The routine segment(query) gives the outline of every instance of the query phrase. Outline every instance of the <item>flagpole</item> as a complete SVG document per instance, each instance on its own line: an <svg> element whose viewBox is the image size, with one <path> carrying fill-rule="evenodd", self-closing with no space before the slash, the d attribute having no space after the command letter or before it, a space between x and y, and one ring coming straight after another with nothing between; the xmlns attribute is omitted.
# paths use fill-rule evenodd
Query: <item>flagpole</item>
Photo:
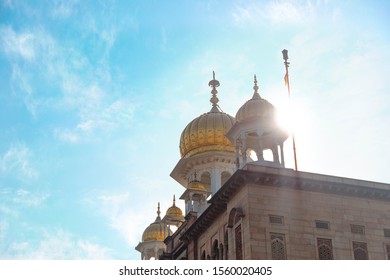
<svg viewBox="0 0 390 280"><path fill-rule="evenodd" d="M282 52L285 66L286 72L284 79L288 89L288 93L289 99L291 99L290 94L290 90L289 77L288 68L290 63L288 61L287 63L288 57L288 50L284 49ZM294 129L292 132L293 147L294 159L295 166L295 170L298 171L297 161L296 150L295 140Z"/></svg>

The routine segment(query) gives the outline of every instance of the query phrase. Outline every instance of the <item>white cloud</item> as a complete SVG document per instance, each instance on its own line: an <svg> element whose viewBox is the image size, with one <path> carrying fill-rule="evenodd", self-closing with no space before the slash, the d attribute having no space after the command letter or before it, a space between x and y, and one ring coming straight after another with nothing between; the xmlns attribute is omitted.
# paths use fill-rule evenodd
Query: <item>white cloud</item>
<svg viewBox="0 0 390 280"><path fill-rule="evenodd" d="M50 196L49 194L45 193L33 193L22 188L17 190L16 195L13 199L14 202L29 207L36 207L42 205Z"/></svg>
<svg viewBox="0 0 390 280"><path fill-rule="evenodd" d="M72 15L74 11L74 6L77 4L78 0L56 0L52 3L53 5L52 10L51 12L53 17L60 18L66 18Z"/></svg>
<svg viewBox="0 0 390 280"><path fill-rule="evenodd" d="M0 254L0 259L32 259L41 260L48 259L63 260L86 259L90 260L95 259L111 259L111 250L98 244L88 241L90 240L79 239L70 233L60 229L53 232L44 231L43 234L42 239L35 244L30 241L23 241L11 243L7 251Z"/></svg>
<svg viewBox="0 0 390 280"><path fill-rule="evenodd" d="M23 181L29 181L37 179L39 174L37 170L32 166L31 161L32 153L30 149L24 144L20 143L17 143L12 145L4 154L0 159L0 171L4 174L14 176L14 177Z"/></svg>
<svg viewBox="0 0 390 280"><path fill-rule="evenodd" d="M263 15L266 20L270 20L272 24L273 23L299 23L303 21L307 16L311 16L310 1L306 2L306 5L302 5L302 6L295 4L291 1L278 1L276 2L271 2L265 7Z"/></svg>
<svg viewBox="0 0 390 280"><path fill-rule="evenodd" d="M62 141L72 143L78 143L80 140L80 136L75 132L69 129L63 129L58 128L54 129L54 135L59 139Z"/></svg>
<svg viewBox="0 0 390 280"><path fill-rule="evenodd" d="M107 217L110 223L110 226L119 232L129 245L134 247L139 241L139 236L141 232L145 217L142 214L142 208L141 213L134 210L133 207L134 202L130 201L135 198L130 197L130 194L126 192L126 193L110 195L102 195L97 198L101 202L103 214Z"/></svg>
<svg viewBox="0 0 390 280"><path fill-rule="evenodd" d="M317 10L321 8L322 12L327 3L323 1L318 1L314 3L310 1L282 0L277 0L273 1L267 1L266 3L263 1L253 1L246 3L243 5L236 5L232 11L232 16L235 23L239 25L254 24L258 24L262 23L267 24L301 24L312 18L317 14Z"/></svg>
<svg viewBox="0 0 390 280"><path fill-rule="evenodd" d="M86 106L81 106L84 101L74 101L81 104L76 107L80 107L79 118L79 122L72 128L56 128L54 131L55 136L60 140L71 143L77 143L81 141L89 141L97 133L114 131L120 129L122 130L128 128L131 124L134 115L135 105L130 101L123 99L118 99L109 104L107 101L100 101L98 95L90 95L89 102L85 101ZM109 137L110 134L104 134Z"/></svg>
<svg viewBox="0 0 390 280"><path fill-rule="evenodd" d="M27 60L32 60L36 57L36 52L35 48L36 40L35 34L31 32L25 32L18 34L10 27L6 27L2 26L0 29L0 35L2 47L3 51L7 54L14 54L18 55Z"/></svg>
<svg viewBox="0 0 390 280"><path fill-rule="evenodd" d="M0 220L0 244L3 244L4 243L4 239L6 238L9 226L7 221L3 220ZM1 210L1 204L0 206L0 212Z"/></svg>
<svg viewBox="0 0 390 280"><path fill-rule="evenodd" d="M12 209L6 205L2 204L0 204L0 212L1 212L5 215L9 215L13 217L14 218L16 218L18 216L18 212Z"/></svg>
<svg viewBox="0 0 390 280"><path fill-rule="evenodd" d="M39 118L39 112L59 108L58 113L76 113L79 119L77 123L72 126L53 128L54 133L57 138L68 142L75 143L90 137L95 133L107 130L115 130L120 127L127 127L133 116L134 106L130 101L120 97L116 92L108 94L106 93L112 90L110 69L106 62L106 54L102 54L102 57L98 65L91 65L87 57L76 49L65 47L64 44L60 44L47 32L43 28L27 29L18 33L11 27L2 26L0 30L1 39L0 44L2 50L10 59L12 67L11 86L15 95L21 98L32 115ZM96 29L102 42L107 45L106 53L116 41L116 27L102 29ZM38 79L43 79L58 88L58 92L40 94L39 83L34 83ZM60 9L66 9L62 1L56 3ZM28 63L21 62L20 58L28 61Z"/></svg>

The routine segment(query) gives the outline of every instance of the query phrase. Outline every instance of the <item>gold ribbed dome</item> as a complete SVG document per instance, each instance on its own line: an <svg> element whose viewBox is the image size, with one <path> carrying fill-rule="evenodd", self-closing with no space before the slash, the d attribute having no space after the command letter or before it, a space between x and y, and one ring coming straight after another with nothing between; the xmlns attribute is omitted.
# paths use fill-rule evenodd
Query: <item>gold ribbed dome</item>
<svg viewBox="0 0 390 280"><path fill-rule="evenodd" d="M259 93L256 91L258 91L257 80L255 75L255 85L254 87L255 91L253 97L249 100L243 105L240 108L237 112L236 117L236 121L240 122L242 121L251 119L259 117L273 117L275 113L275 108L271 103L264 99L260 97Z"/></svg>
<svg viewBox="0 0 390 280"><path fill-rule="evenodd" d="M200 153L212 151L221 151L234 152L235 150L233 145L225 135L231 128L235 121L234 117L222 112L217 109L217 112L211 111L202 115L190 122L182 132L180 140L180 152L182 157L189 157Z"/></svg>
<svg viewBox="0 0 390 280"><path fill-rule="evenodd" d="M148 226L145 230L142 236L142 242L149 241L163 241L164 239L164 230L163 225L161 222L161 218L158 222L157 218L156 221Z"/></svg>
<svg viewBox="0 0 390 280"><path fill-rule="evenodd" d="M177 217L182 218L183 216L183 214L180 208L175 205L175 195L173 198L173 205L167 210L166 215L170 218L175 218Z"/></svg>
<svg viewBox="0 0 390 280"><path fill-rule="evenodd" d="M210 112L201 115L189 123L183 131L180 138L180 151L182 158L187 157L206 152L217 151L234 152L235 148L228 138L225 136L235 122L235 118L223 112L218 109L218 99L216 96L217 91L216 89L219 85L219 81L215 80L215 74L213 71L213 80L208 83L213 88L212 93L212 97L210 100L213 106Z"/></svg>
<svg viewBox="0 0 390 280"><path fill-rule="evenodd" d="M172 234L171 230L166 226L162 223L160 215L160 206L158 203L158 208L156 220L147 227L143 233L142 238L142 242L151 241L164 241L165 237Z"/></svg>

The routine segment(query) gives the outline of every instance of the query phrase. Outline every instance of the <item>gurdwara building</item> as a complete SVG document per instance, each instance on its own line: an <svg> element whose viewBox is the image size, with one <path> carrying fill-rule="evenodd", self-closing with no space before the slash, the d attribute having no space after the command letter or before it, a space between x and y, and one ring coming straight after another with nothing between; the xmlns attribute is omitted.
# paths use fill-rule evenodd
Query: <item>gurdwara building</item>
<svg viewBox="0 0 390 280"><path fill-rule="evenodd" d="M185 188L180 198L185 201L185 214L176 204L174 196L173 204L162 218L159 205L156 220L146 228L136 249L141 253L141 259L186 259L190 260L207 259L217 260L290 259L390 259L390 184L381 183L303 172L285 167L283 142L290 136L276 123L276 109L271 103L261 97L255 76L253 97L240 107L234 117L222 111L218 105L217 88L219 84L214 75L208 86L212 87L211 110L192 120L184 129L180 137L180 158L170 175ZM265 150L271 150L272 159L264 159Z"/></svg>

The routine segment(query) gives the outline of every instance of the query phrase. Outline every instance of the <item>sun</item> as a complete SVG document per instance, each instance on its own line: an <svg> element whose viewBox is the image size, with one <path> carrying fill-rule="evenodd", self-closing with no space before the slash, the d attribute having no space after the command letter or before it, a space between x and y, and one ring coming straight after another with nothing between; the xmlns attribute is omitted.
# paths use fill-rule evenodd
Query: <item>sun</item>
<svg viewBox="0 0 390 280"><path fill-rule="evenodd" d="M277 105L277 110L276 119L279 126L290 135L296 130L299 123L298 121L299 117L299 112L297 109L296 104L294 104L289 100L282 102Z"/></svg>

